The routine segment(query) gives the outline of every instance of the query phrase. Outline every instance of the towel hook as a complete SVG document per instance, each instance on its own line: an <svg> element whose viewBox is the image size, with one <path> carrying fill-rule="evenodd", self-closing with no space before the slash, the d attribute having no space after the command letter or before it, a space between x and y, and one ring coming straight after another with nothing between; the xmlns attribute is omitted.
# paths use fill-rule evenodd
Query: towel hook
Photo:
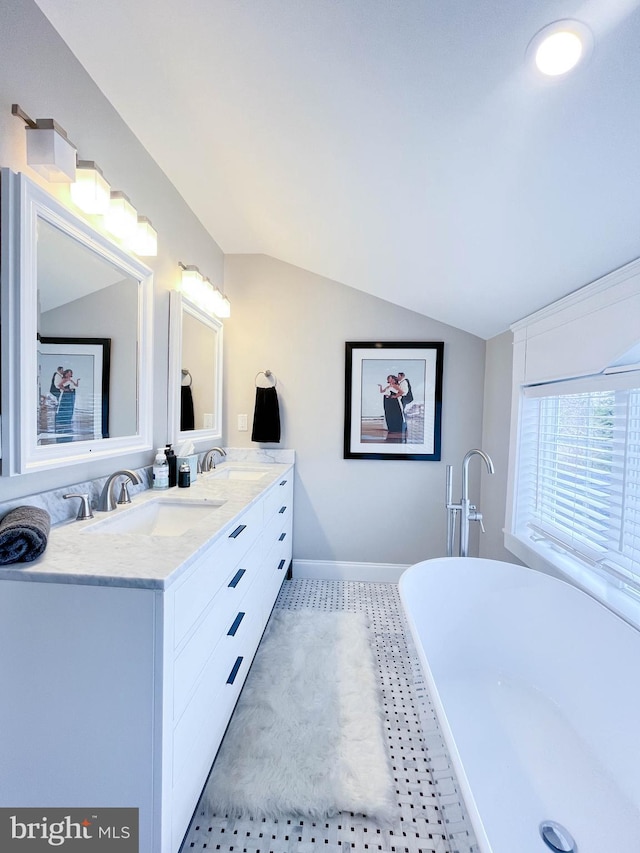
<svg viewBox="0 0 640 853"><path fill-rule="evenodd" d="M271 370L268 369L264 371L260 371L256 374L255 381L256 387L260 387L257 381L259 376L263 375L268 380L272 378L273 380L273 386L269 385L265 387L277 387L277 377L273 374Z"/></svg>
<svg viewBox="0 0 640 853"><path fill-rule="evenodd" d="M189 370L187 369L182 369L181 372L183 380L183 385L184 383L184 379L188 377L188 383L186 383L185 387L188 387L192 385L192 375L191 375Z"/></svg>

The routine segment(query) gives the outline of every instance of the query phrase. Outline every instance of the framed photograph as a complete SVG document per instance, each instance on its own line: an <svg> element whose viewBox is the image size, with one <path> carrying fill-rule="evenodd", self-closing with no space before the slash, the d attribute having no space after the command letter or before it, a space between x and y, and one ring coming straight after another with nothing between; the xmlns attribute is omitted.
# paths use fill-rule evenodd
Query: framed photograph
<svg viewBox="0 0 640 853"><path fill-rule="evenodd" d="M385 342L346 342L344 458L359 459L385 459L441 461L441 445L442 384L444 342L389 343Z"/></svg>
<svg viewBox="0 0 640 853"><path fill-rule="evenodd" d="M40 337L38 341L38 375L37 444L40 446L105 438L109 438L109 383L111 338L94 338Z"/></svg>

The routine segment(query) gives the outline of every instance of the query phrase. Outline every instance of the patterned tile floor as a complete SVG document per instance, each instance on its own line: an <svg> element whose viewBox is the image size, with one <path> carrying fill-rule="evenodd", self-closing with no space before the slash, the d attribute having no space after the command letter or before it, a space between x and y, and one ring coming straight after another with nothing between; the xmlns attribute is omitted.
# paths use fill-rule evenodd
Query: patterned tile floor
<svg viewBox="0 0 640 853"><path fill-rule="evenodd" d="M478 849L428 694L403 613L396 584L295 579L285 582L276 603L279 608L363 611L367 613L373 631L386 724L389 751L394 771L398 805L397 818L391 827L383 827L358 815L346 812L319 822L295 817L280 821L230 819L223 815L209 815L199 803L179 853L220 851L224 853L312 853L317 850L335 853L476 853Z"/></svg>

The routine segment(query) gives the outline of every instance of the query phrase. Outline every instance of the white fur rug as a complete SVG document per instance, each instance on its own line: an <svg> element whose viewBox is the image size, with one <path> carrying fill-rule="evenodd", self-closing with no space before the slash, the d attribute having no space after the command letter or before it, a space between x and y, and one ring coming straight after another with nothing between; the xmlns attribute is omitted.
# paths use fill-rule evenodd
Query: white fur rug
<svg viewBox="0 0 640 853"><path fill-rule="evenodd" d="M205 799L214 813L237 817L276 818L298 814L318 818L342 811L360 813L381 821L388 820L395 806L393 775L386 747L380 696L372 647L365 614L345 612L293 611L274 610L205 788Z"/></svg>

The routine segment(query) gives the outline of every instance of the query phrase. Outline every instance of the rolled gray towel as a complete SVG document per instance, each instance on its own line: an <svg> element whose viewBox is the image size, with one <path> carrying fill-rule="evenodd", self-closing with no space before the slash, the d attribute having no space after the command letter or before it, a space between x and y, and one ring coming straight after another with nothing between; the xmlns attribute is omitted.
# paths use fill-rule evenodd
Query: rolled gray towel
<svg viewBox="0 0 640 853"><path fill-rule="evenodd" d="M37 507L27 506L19 506L7 513L0 521L0 564L9 564L17 562L31 562L41 555L47 547L48 538L51 522L49 513L45 510Z"/></svg>

